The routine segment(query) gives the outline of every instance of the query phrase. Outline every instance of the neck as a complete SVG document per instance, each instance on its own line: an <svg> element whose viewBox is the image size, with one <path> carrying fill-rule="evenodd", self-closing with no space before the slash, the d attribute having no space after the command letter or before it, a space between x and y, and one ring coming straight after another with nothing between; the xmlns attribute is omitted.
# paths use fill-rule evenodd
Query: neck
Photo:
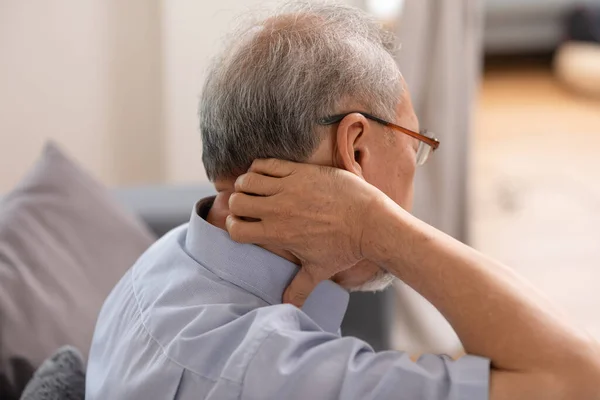
<svg viewBox="0 0 600 400"><path fill-rule="evenodd" d="M206 221L212 225L226 231L225 224L226 226L226 219L229 214L229 205L228 207L229 198L233 192L233 181L224 182L220 181L215 182L215 187L218 193L212 206L207 216ZM296 264L300 265L300 261L291 253L287 251L269 246L260 246L269 251Z"/></svg>

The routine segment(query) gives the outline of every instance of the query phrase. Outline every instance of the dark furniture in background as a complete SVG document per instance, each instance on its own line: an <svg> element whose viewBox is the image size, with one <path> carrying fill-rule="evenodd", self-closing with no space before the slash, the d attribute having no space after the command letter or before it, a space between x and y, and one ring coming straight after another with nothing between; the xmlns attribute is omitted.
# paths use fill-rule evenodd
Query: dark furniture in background
<svg viewBox="0 0 600 400"><path fill-rule="evenodd" d="M529 54L553 52L567 37L565 26L568 15L578 8L586 6L600 6L600 0L485 0L484 48L487 55L516 54Z"/></svg>

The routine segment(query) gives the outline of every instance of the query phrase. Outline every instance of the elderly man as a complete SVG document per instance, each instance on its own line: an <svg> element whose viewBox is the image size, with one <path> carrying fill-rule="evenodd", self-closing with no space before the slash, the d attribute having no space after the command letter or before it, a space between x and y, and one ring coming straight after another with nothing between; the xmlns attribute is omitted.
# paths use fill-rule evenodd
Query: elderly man
<svg viewBox="0 0 600 400"><path fill-rule="evenodd" d="M209 73L200 104L200 125L203 138L205 168L219 195L196 203L189 224L175 229L150 248L125 275L106 301L99 317L88 362L87 399L487 399L490 392L490 357L493 363L491 386L492 399L593 398L588 386L593 370L588 352L593 346L567 329L538 303L536 295L516 294L519 284L508 271L487 272L489 261L410 219L403 210L411 207L415 167L424 162L439 143L424 132L420 134L407 89L392 56L392 38L360 10L337 5L297 5L239 32ZM402 352L375 353L366 343L351 337L340 338L340 325L348 300L348 290L377 290L387 285L397 275L420 291L451 318L471 354L454 361L446 356L426 355L414 360ZM316 173L293 174L283 164L284 175L300 178L295 192L280 182L281 165L256 162L253 173L235 182L260 157L274 157L333 167ZM236 240L259 242L262 246L234 243L225 230L227 224ZM310 201L295 207L288 193L306 198ZM284 290L292 282L285 298L295 304L282 304ZM262 198L232 192L236 190L270 197ZM335 171L345 172L345 180L336 179ZM568 385L578 382L578 393ZM283 240L266 243L271 236ZM305 188L314 193L298 193Z"/></svg>

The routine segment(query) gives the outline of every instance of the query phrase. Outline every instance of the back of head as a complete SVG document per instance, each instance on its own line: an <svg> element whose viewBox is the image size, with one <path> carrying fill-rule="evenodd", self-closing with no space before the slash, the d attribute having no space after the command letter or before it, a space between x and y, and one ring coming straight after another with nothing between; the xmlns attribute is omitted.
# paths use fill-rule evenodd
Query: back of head
<svg viewBox="0 0 600 400"><path fill-rule="evenodd" d="M203 145L203 161L209 180L231 178L244 173L256 158L277 158L295 161L306 161L316 149L323 138L324 128L317 125L320 118L347 111L352 106L393 121L402 89L399 71L393 58L393 37L363 11L345 5L328 4L292 3L268 18L252 24L233 35L231 42L213 64L208 74L202 94L199 113Z"/></svg>

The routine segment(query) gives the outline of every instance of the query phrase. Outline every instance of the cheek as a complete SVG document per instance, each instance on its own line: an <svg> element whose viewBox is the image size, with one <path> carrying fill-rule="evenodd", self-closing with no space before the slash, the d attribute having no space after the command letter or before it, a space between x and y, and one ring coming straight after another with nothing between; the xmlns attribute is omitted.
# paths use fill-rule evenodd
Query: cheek
<svg viewBox="0 0 600 400"><path fill-rule="evenodd" d="M406 165L399 169L394 186L395 195L392 199L403 208L409 211L412 210L414 190L414 180L415 168L409 165Z"/></svg>
<svg viewBox="0 0 600 400"><path fill-rule="evenodd" d="M403 200L400 202L398 202L399 205L406 210L406 211L411 212L413 207L414 191L414 184L411 184L409 188L405 191Z"/></svg>
<svg viewBox="0 0 600 400"><path fill-rule="evenodd" d="M375 186L402 207L408 210L412 209L414 187L415 163L415 153L410 143L403 141L400 143L396 143L378 154L374 154L372 158L373 163L363 170L363 174L366 181Z"/></svg>
<svg viewBox="0 0 600 400"><path fill-rule="evenodd" d="M400 156L397 155L395 160L390 160L390 165L394 165L393 173L388 176L391 186L390 190L392 194L389 195L395 202L408 211L412 210L413 200L415 171L416 173L415 153L409 142L407 145L403 146Z"/></svg>

